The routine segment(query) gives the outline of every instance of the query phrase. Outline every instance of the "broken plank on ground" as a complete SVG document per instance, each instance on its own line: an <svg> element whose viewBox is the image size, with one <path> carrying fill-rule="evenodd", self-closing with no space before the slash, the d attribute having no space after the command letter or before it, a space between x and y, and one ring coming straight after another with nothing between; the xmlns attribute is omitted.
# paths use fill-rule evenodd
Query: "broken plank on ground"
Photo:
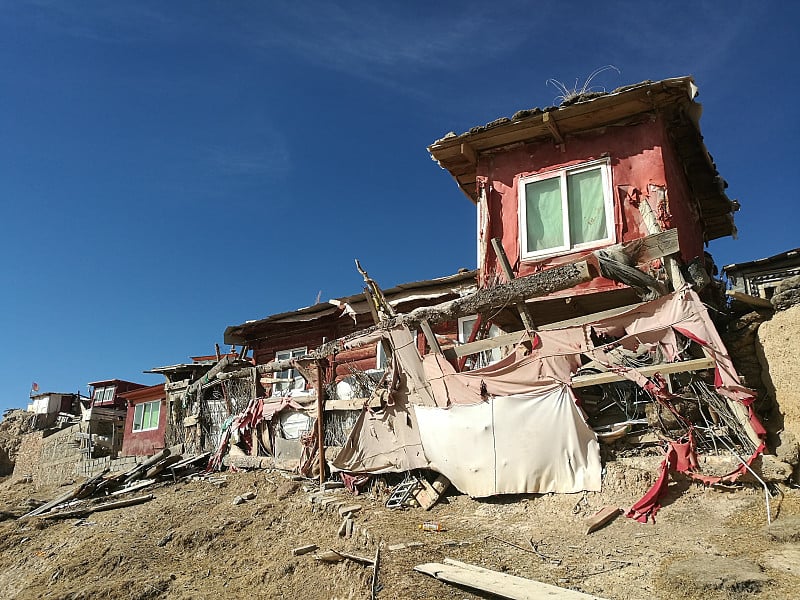
<svg viewBox="0 0 800 600"><path fill-rule="evenodd" d="M500 597L515 600L537 600L544 597L556 600L604 600L599 597L492 570L447 558L441 563L428 563L415 566L414 571L426 574L443 581L490 593Z"/></svg>
<svg viewBox="0 0 800 600"><path fill-rule="evenodd" d="M605 506L593 515L585 520L587 527L586 533L587 535L599 529L617 517L623 511L619 507L613 506Z"/></svg>

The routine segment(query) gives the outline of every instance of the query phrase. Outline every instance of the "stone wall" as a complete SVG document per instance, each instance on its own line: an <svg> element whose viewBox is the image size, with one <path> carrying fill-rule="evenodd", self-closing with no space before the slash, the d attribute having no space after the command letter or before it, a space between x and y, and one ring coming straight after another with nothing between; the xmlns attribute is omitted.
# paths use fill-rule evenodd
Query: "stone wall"
<svg viewBox="0 0 800 600"><path fill-rule="evenodd" d="M100 473L107 468L112 472L128 471L138 463L136 457L126 457L118 459L112 459L109 457L103 457L79 462L75 464L75 474L79 477L91 477Z"/></svg>
<svg viewBox="0 0 800 600"><path fill-rule="evenodd" d="M20 436L21 440L16 456L15 463L12 475L12 480L30 479L33 482L38 476L41 460L43 432L37 431Z"/></svg>

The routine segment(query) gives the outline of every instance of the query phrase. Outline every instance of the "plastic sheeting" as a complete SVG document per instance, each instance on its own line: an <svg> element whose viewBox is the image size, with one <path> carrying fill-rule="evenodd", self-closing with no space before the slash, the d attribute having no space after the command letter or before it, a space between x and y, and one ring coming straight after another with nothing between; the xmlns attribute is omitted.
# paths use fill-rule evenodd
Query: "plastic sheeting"
<svg viewBox="0 0 800 600"><path fill-rule="evenodd" d="M498 397L473 405L454 405L447 409L435 407L415 407L423 447L433 469L445 475L458 490L474 497L485 497L498 494L599 491L601 486L601 464L596 436L583 419L569 387L557 384L535 393Z"/></svg>

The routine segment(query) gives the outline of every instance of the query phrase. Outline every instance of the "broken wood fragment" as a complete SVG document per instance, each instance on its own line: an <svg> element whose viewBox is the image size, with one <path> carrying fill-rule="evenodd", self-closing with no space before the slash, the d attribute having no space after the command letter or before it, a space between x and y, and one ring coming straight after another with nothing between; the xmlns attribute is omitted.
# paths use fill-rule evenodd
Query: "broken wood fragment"
<svg viewBox="0 0 800 600"><path fill-rule="evenodd" d="M585 520L587 526L586 533L587 535L603 527L617 517L622 511L619 507L611 506L605 506L594 515Z"/></svg>
<svg viewBox="0 0 800 600"><path fill-rule="evenodd" d="M318 546L315 544L310 544L302 546L293 549L290 553L294 556L298 556L310 553L318 549Z"/></svg>
<svg viewBox="0 0 800 600"><path fill-rule="evenodd" d="M419 478L420 487L413 494L419 505L425 510L429 510L437 503L441 496L450 484L450 480L443 475L439 475L431 485L423 476Z"/></svg>
<svg viewBox="0 0 800 600"><path fill-rule="evenodd" d="M373 562L373 571L371 583L371 600L376 600L379 589L378 582L378 576L380 560L380 544L377 544L375 556Z"/></svg>
<svg viewBox="0 0 800 600"><path fill-rule="evenodd" d="M774 310L774 307L769 300L732 290L727 290L726 295L731 298L740 302L747 304L756 308Z"/></svg>
<svg viewBox="0 0 800 600"><path fill-rule="evenodd" d="M42 515L41 518L46 519L55 519L79 517L84 517L93 513L131 506L143 503L152 500L154 497L153 493L148 495L92 506Z"/></svg>

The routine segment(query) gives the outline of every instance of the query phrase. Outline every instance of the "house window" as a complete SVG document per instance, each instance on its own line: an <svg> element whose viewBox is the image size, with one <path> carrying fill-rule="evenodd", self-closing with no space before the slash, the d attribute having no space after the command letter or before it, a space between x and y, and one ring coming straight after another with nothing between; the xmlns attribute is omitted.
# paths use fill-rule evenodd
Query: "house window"
<svg viewBox="0 0 800 600"><path fill-rule="evenodd" d="M613 195L611 189L611 170L607 159L531 176L519 178L519 201L521 258L531 258L555 254L560 252L592 247L605 243L613 243Z"/></svg>
<svg viewBox="0 0 800 600"><path fill-rule="evenodd" d="M94 398L94 404L101 404L113 401L114 398L115 386L105 386L105 387L94 388L93 400Z"/></svg>
<svg viewBox="0 0 800 600"><path fill-rule="evenodd" d="M289 394L293 390L305 390L305 379L302 377L297 369L291 368L276 373L276 377L287 380L286 383L281 383L273 385L273 395L278 396L284 396ZM278 361L301 357L307 355L307 348L304 347L287 350L277 351L275 355L275 360Z"/></svg>
<svg viewBox="0 0 800 600"><path fill-rule="evenodd" d="M134 419L132 431L137 432L158 429L161 400L141 403L135 406L134 415Z"/></svg>
<svg viewBox="0 0 800 600"><path fill-rule="evenodd" d="M467 359L466 366L472 369L482 368L498 361L502 358L501 348L495 348L471 355ZM467 316L458 319L458 343L463 344L468 342L475 324L477 320L477 316ZM500 328L493 324L489 327L488 334L489 339L504 333Z"/></svg>

